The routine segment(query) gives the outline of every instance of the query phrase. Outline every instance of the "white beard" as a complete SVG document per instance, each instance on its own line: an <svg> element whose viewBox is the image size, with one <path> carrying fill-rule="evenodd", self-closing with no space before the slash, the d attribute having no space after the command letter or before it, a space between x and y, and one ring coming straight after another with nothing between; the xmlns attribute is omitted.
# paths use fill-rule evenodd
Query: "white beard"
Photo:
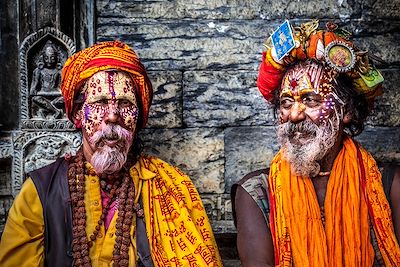
<svg viewBox="0 0 400 267"><path fill-rule="evenodd" d="M119 125L108 125L101 130L96 132L91 139L91 143L95 145L97 149L93 154L90 162L97 174L109 173L113 173L121 170L127 159L127 157L133 138L133 134ZM117 145L111 147L102 141L105 139L117 139L118 141Z"/></svg>
<svg viewBox="0 0 400 267"><path fill-rule="evenodd" d="M299 123L293 123L289 121L278 126L277 130L278 140L282 148L283 158L289 162L291 167L291 170L295 175L307 177L315 177L320 171L320 164L318 163L327 153L333 146L337 140L340 126L340 116L336 110L332 117L328 119L322 124L318 126L311 121L303 121Z"/></svg>

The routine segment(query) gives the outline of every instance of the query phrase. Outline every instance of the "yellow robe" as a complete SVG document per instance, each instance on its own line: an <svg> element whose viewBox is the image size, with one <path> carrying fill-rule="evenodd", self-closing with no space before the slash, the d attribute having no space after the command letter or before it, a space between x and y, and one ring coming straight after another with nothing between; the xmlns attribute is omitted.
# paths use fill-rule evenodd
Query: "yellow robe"
<svg viewBox="0 0 400 267"><path fill-rule="evenodd" d="M129 170L137 190L136 202L142 196L146 228L154 266L175 266L180 264L187 266L222 266L216 243L206 214L198 193L188 176L184 175L180 170L157 158L142 156L138 162ZM35 186L28 177L9 212L8 218L0 244L0 266L44 266L44 224L42 207ZM116 211L107 231L102 227L99 235L90 251L92 266L112 266L112 255L115 238L117 212ZM87 214L86 233L92 233L102 212L99 178L96 176L86 175L85 207ZM137 258L136 251L135 222L131 230L131 244L129 252L130 266L135 266Z"/></svg>

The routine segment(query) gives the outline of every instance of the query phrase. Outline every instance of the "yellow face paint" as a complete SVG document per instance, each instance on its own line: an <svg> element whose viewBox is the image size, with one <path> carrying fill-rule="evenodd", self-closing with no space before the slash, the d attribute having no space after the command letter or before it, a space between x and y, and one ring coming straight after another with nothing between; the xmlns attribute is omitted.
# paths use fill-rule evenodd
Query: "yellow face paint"
<svg viewBox="0 0 400 267"><path fill-rule="evenodd" d="M312 115L312 121L323 120L329 117L335 104L335 98L339 103L340 101L334 92L334 88L333 81L336 74L325 68L321 65L314 62L306 62L302 64L299 64L287 71L282 81L280 95L281 111L289 109L293 106L295 102L299 102L299 110L303 111L307 111Z"/></svg>
<svg viewBox="0 0 400 267"><path fill-rule="evenodd" d="M119 116L117 123L131 132L135 131L138 118L138 113L139 111L135 92L136 88L131 78L127 73L118 71L100 71L92 76L86 83L84 88L85 92L85 101L82 108L84 116L82 124L87 134L90 136L99 128L109 114L113 113Z"/></svg>

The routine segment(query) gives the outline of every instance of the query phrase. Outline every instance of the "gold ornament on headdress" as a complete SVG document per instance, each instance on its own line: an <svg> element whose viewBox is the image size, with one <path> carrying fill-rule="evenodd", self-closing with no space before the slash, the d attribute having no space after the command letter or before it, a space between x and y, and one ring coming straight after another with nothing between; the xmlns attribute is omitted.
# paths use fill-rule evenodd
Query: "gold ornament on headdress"
<svg viewBox="0 0 400 267"><path fill-rule="evenodd" d="M339 28L335 23L329 22L326 25L326 30L318 30L319 24L319 20L313 20L296 27L291 27L292 35L295 45L291 50L286 51L286 55L282 57L277 57L277 50L282 54L280 50L283 46L273 41L270 36L263 46L268 50L264 54L264 60L265 66L262 70L268 70L263 74L260 70L258 86L264 96L271 96L273 91L279 87L279 81L276 79L281 79L287 68L297 62L312 59L316 61L321 62L327 67L335 71L338 76L340 72L351 78L354 88L368 99L370 103L373 103L375 97L382 93L381 87L384 80L379 70L375 68L370 59L374 57L366 52L359 49L348 39L351 35L349 31Z"/></svg>

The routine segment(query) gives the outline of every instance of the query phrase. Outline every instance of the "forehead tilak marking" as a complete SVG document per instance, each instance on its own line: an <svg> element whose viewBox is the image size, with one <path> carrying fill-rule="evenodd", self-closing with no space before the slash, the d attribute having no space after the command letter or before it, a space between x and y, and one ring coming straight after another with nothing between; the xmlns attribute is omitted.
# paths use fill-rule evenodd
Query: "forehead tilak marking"
<svg viewBox="0 0 400 267"><path fill-rule="evenodd" d="M115 101L115 97L116 97L114 85L115 82L114 77L115 73L113 72L107 72L107 81L109 86L109 90L112 97L112 100Z"/></svg>

